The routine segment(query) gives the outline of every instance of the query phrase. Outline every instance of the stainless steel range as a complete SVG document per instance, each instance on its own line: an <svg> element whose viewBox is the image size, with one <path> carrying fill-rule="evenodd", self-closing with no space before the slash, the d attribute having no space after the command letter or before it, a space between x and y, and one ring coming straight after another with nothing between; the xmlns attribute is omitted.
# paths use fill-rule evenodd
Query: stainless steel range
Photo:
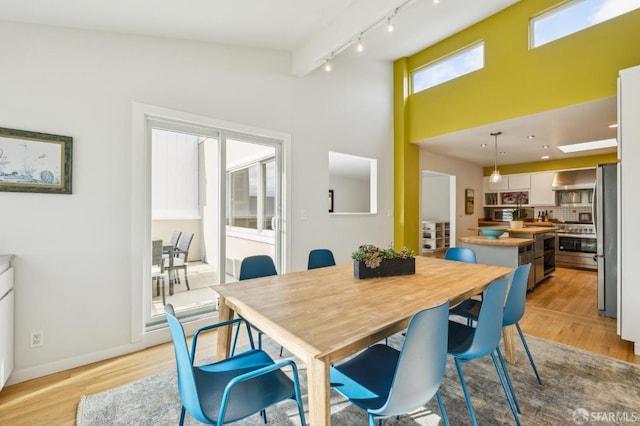
<svg viewBox="0 0 640 426"><path fill-rule="evenodd" d="M586 269L597 270L597 262L595 257L597 253L597 240L595 230L593 223L558 223L554 225L559 229L556 233L557 242L556 261L556 266L560 267Z"/></svg>

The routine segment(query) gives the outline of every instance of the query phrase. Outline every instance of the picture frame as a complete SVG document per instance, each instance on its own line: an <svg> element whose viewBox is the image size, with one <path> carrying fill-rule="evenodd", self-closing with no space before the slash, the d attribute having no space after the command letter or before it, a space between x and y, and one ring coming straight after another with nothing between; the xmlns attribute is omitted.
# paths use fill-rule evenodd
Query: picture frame
<svg viewBox="0 0 640 426"><path fill-rule="evenodd" d="M328 212L331 213L335 212L334 211L334 190L330 189L328 191L328 196L329 208Z"/></svg>
<svg viewBox="0 0 640 426"><path fill-rule="evenodd" d="M6 128L0 128L0 191L9 192L20 192L72 194L72 137Z"/></svg>
<svg viewBox="0 0 640 426"><path fill-rule="evenodd" d="M474 213L474 190L472 189L465 189L465 215L469 215Z"/></svg>

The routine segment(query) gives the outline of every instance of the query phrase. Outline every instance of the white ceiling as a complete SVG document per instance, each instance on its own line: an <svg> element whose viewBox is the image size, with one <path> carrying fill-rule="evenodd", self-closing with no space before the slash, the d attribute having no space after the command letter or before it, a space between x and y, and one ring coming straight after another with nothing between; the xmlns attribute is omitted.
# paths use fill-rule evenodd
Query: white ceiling
<svg viewBox="0 0 640 426"><path fill-rule="evenodd" d="M495 138L489 134L496 131L503 132L498 137L498 166L502 165L538 161L545 161L540 158L547 154L553 160L617 152L616 148L612 148L564 154L557 146L591 141L616 138L618 129L608 127L617 122L617 99L613 97L584 103L469 129L430 138L417 142L427 151L472 162L482 166L495 166ZM533 134L534 139L528 139Z"/></svg>
<svg viewBox="0 0 640 426"><path fill-rule="evenodd" d="M290 52L292 56L292 74L301 77L316 69L331 55L361 55L368 59L391 61L417 52L519 1L517 0L281 0L0 0L0 19L6 21L49 25L81 29L182 39L252 48L264 48ZM572 143L601 138L600 123L615 122L615 101L610 101L564 111L556 111L438 137L420 142L427 150L472 161L485 166L493 164L493 149L478 150L480 143L493 143L489 133L495 129L503 132L498 141L500 150L508 152L498 162L505 164L538 160L540 156L534 145ZM363 30L364 53L356 53L351 45ZM393 15L394 33L387 33L384 27L385 18ZM536 134L535 143L520 140L528 134Z"/></svg>

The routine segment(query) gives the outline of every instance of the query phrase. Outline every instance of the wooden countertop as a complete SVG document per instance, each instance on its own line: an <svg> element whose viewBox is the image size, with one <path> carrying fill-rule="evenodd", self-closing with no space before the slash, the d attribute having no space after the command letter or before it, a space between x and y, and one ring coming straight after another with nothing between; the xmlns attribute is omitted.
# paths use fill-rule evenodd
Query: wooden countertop
<svg viewBox="0 0 640 426"><path fill-rule="evenodd" d="M467 237L462 237L458 239L461 242L472 244L486 245L505 246L512 246L517 247L535 243L534 242L534 239L526 238L519 238L503 237L496 239L490 239L486 236L471 236Z"/></svg>
<svg viewBox="0 0 640 426"><path fill-rule="evenodd" d="M519 229L508 228L507 231L511 234L538 234L543 233L554 232L558 230L558 228L552 227L544 227L530 226L532 227L518 228Z"/></svg>
<svg viewBox="0 0 640 426"><path fill-rule="evenodd" d="M541 227L535 226L520 228L510 228L505 225L501 226L487 226L471 227L467 229L477 231L479 231L484 228L485 229L505 229L510 234L538 234L543 233L554 232L558 230L558 228L552 227Z"/></svg>
<svg viewBox="0 0 640 426"><path fill-rule="evenodd" d="M555 226L556 222L546 222L528 221L524 221L525 227L551 227ZM478 225L483 225L508 226L508 222L492 221L486 220L482 220L478 219Z"/></svg>

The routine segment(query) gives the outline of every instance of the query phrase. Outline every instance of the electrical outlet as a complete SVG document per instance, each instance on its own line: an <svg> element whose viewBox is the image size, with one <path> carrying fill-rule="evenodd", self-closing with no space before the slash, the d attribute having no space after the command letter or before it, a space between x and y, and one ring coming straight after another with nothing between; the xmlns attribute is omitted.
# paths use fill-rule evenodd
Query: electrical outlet
<svg viewBox="0 0 640 426"><path fill-rule="evenodd" d="M32 348L36 347L43 346L44 342L43 331L32 331L30 335L30 347Z"/></svg>

